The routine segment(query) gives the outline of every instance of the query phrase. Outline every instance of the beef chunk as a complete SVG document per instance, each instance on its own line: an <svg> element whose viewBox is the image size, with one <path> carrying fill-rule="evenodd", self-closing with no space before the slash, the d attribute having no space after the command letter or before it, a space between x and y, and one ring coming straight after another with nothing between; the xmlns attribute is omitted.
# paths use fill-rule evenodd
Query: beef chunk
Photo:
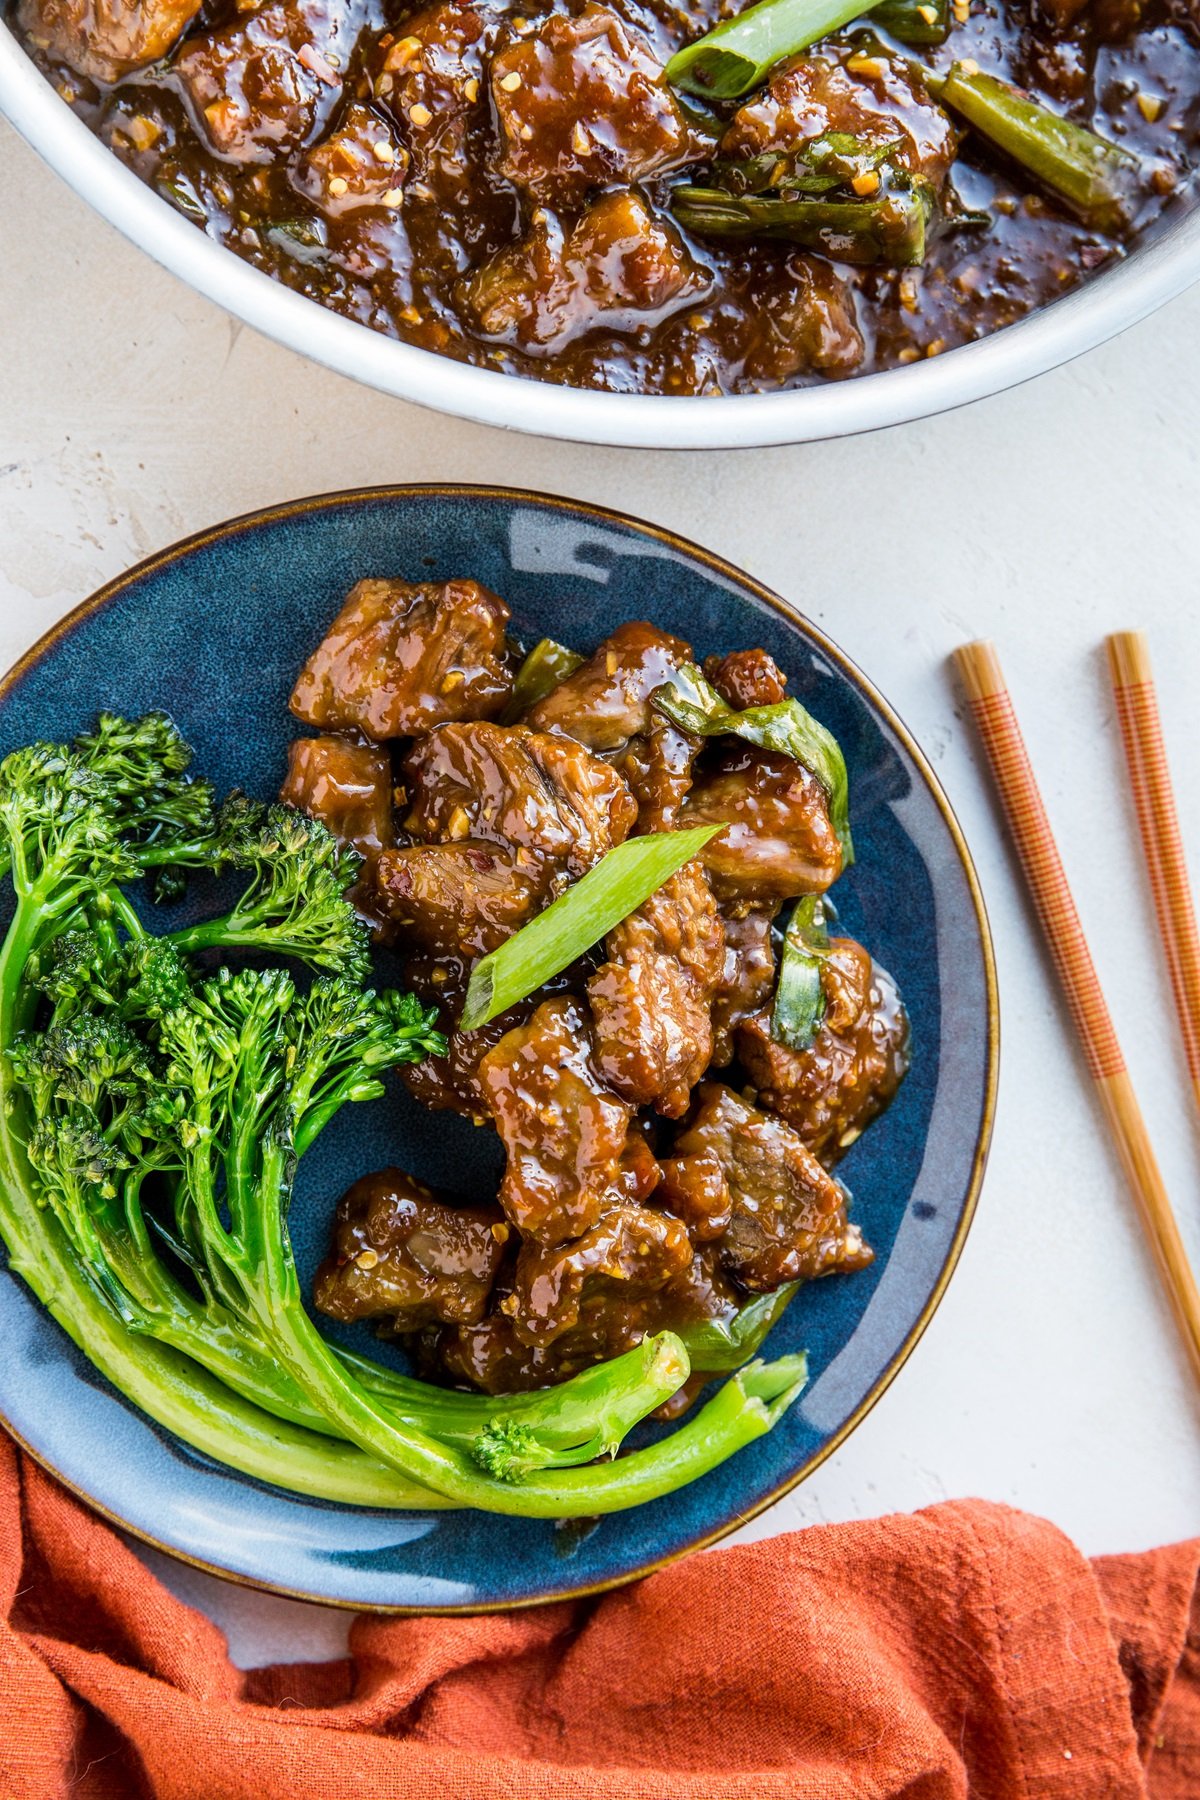
<svg viewBox="0 0 1200 1800"><path fill-rule="evenodd" d="M825 891L842 871L842 851L831 820L827 795L819 780L794 759L742 743L729 743L699 775L684 804L683 821L687 826L724 822L728 827L706 845L700 856L718 897L756 903Z"/></svg>
<svg viewBox="0 0 1200 1800"><path fill-rule="evenodd" d="M530 919L544 902L553 881L553 867L539 863L528 869L521 868L513 854L486 843L469 841L455 844L400 847L381 856L375 873L377 906L405 938L433 954L474 958L490 953Z"/></svg>
<svg viewBox="0 0 1200 1800"><path fill-rule="evenodd" d="M608 1209L591 1228L572 1241L553 1246L526 1242L518 1256L512 1297L502 1305L511 1313L517 1338L534 1345L548 1345L578 1323L584 1293L616 1284L631 1295L657 1290L690 1267L693 1249L684 1226L670 1214L624 1205Z"/></svg>
<svg viewBox="0 0 1200 1800"><path fill-rule="evenodd" d="M786 677L766 651L758 648L733 652L723 657L713 656L706 658L703 667L705 675L729 706L739 711L763 705L778 704L785 699Z"/></svg>
<svg viewBox="0 0 1200 1800"><path fill-rule="evenodd" d="M200 10L200 0L22 0L18 12L19 23L34 45L98 82L111 83L163 56Z"/></svg>
<svg viewBox="0 0 1200 1800"><path fill-rule="evenodd" d="M298 165L295 187L332 219L363 208L393 208L400 203L401 190L410 157L389 123L369 106L356 102L347 109L336 130L305 154Z"/></svg>
<svg viewBox="0 0 1200 1800"><path fill-rule="evenodd" d="M721 909L724 938L724 954L721 973L713 998L713 1063L721 1068L732 1060L734 1028L766 1004L775 983L776 960L771 929L779 904L761 908L734 902Z"/></svg>
<svg viewBox="0 0 1200 1800"><path fill-rule="evenodd" d="M788 1281L809 1279L833 1271L861 1268L872 1259L857 1228L846 1221L846 1194L787 1123L746 1103L729 1088L712 1082L700 1089L698 1110L673 1147L676 1160L704 1156L703 1181L710 1182L713 1159L721 1166L728 1189L731 1219L720 1245L723 1263L745 1287L768 1292ZM689 1179L687 1169L666 1172L666 1191Z"/></svg>
<svg viewBox="0 0 1200 1800"><path fill-rule="evenodd" d="M702 1149L667 1159L660 1164L663 1178L658 1193L658 1201L686 1225L689 1235L695 1244L710 1243L723 1237L732 1220L732 1196L722 1163L713 1149Z"/></svg>
<svg viewBox="0 0 1200 1800"><path fill-rule="evenodd" d="M528 235L498 253L463 284L463 300L483 334L534 352L557 353L579 336L602 325L608 331L632 331L662 321L678 309L701 299L711 288L711 274L692 257L672 222L655 214L640 196L631 191L607 195L593 204L569 230L546 209L537 209Z"/></svg>
<svg viewBox="0 0 1200 1800"><path fill-rule="evenodd" d="M269 0L267 4L229 24L189 41L175 60L173 77L193 112L198 130L218 154L238 164L264 164L310 139L333 111L342 93L342 75L362 22L362 9L354 0Z"/></svg>
<svg viewBox="0 0 1200 1800"><path fill-rule="evenodd" d="M633 801L619 775L576 743L521 727L501 727L487 723L443 726L415 743L403 765L412 805L404 824L418 839L458 842L471 839L514 852L515 866L533 874L540 865L553 866L575 879L627 834L636 819Z"/></svg>
<svg viewBox="0 0 1200 1800"><path fill-rule="evenodd" d="M512 679L507 665L504 632L510 613L502 600L474 581L416 584L395 580L366 579L356 584L320 646L307 661L290 699L293 712L307 723L321 727L354 728L377 740L417 734L443 722L488 717L500 711L511 693Z"/></svg>
<svg viewBox="0 0 1200 1800"><path fill-rule="evenodd" d="M650 705L650 696L669 679L674 670L693 659L690 645L646 622L630 622L619 627L584 664L531 710L527 721L533 728L573 737L599 755L610 757L624 776L637 801L641 830L665 829L673 823L691 783L692 764L699 747L697 740L678 730Z"/></svg>
<svg viewBox="0 0 1200 1800"><path fill-rule="evenodd" d="M609 1087L636 1106L652 1104L670 1118L686 1112L691 1089L708 1065L712 1051L710 1004L724 962L724 937L711 891L701 869L693 862L682 869L610 933L605 941L606 961L588 982L587 993L593 1019L596 1065Z"/></svg>
<svg viewBox="0 0 1200 1800"><path fill-rule="evenodd" d="M581 204L590 189L637 181L696 159L704 151L643 37L602 6L588 3L576 17L553 15L527 36L514 38L492 59L490 87L504 145L503 171L516 186L549 205Z"/></svg>
<svg viewBox="0 0 1200 1800"><path fill-rule="evenodd" d="M720 142L722 157L755 157L771 151L790 151L832 132L863 138L876 144L895 143L895 163L929 182L936 191L942 188L957 150L957 136L947 115L929 96L906 58L881 51L868 55L850 49L843 58L808 55L780 71L765 89L738 110Z"/></svg>
<svg viewBox="0 0 1200 1800"><path fill-rule="evenodd" d="M341 1322L390 1317L398 1331L414 1330L432 1322L475 1324L483 1317L510 1230L497 1209L457 1207L435 1198L429 1188L394 1167L355 1182L338 1205L332 1252L317 1272L313 1298L318 1309Z"/></svg>
<svg viewBox="0 0 1200 1800"><path fill-rule="evenodd" d="M392 815L392 773L388 752L373 745L357 744L338 736L295 739L289 746L287 775L280 792L281 800L325 824L340 842L354 848L371 864L381 850L394 842Z"/></svg>
<svg viewBox="0 0 1200 1800"><path fill-rule="evenodd" d="M789 1122L812 1152L828 1163L833 1162L889 1103L908 1068L909 1023L892 980L874 965L869 953L851 939L839 939L821 972L827 1011L811 1045L803 1052L793 1051L771 1039L769 1014L763 1012L747 1020L736 1030L736 1049L764 1105Z"/></svg>
<svg viewBox="0 0 1200 1800"><path fill-rule="evenodd" d="M865 359L865 342L858 323L855 291L826 259L796 251L781 259L760 263L752 272L747 290L751 300L743 351L744 373L762 388L786 383L799 374L811 372L835 379L854 373Z"/></svg>
<svg viewBox="0 0 1200 1800"><path fill-rule="evenodd" d="M544 1001L528 1024L509 1031L480 1063L479 1080L508 1156L499 1198L505 1214L527 1239L554 1246L591 1229L619 1182L630 1109L607 1090L595 1071L583 1007L572 998Z"/></svg>
<svg viewBox="0 0 1200 1800"><path fill-rule="evenodd" d="M483 68L496 29L485 12L454 0L417 11L394 31L381 36L369 64L374 97L391 111L408 143L415 175L432 188L444 203L464 206L478 200L479 170L468 165L469 132L487 120L487 94Z"/></svg>

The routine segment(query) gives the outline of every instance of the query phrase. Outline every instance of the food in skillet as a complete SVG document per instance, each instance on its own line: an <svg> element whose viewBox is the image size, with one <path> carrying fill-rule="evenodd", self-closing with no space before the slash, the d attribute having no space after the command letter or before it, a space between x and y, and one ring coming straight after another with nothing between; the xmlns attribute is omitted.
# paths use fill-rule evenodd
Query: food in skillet
<svg viewBox="0 0 1200 1800"><path fill-rule="evenodd" d="M296 684L294 704L317 734L293 744L281 805L214 796L167 717L101 717L94 732L13 752L0 765L0 835L15 906L0 954L0 1221L10 1264L113 1386L191 1446L258 1479L320 1498L393 1508L469 1507L542 1518L590 1517L638 1505L695 1479L774 1426L805 1385L805 1357L751 1360L802 1282L869 1262L832 1165L893 1092L907 1064L907 1029L895 990L862 948L825 930L819 898L851 855L845 769L836 742L784 692L782 676L760 650L693 667L688 646L646 624L626 625L587 659L545 643L517 666L505 604L477 584L363 581ZM498 1195L435 1196L414 1172L391 1168L358 1178L341 1202L314 1299L335 1320L375 1319L416 1349L416 1375L348 1348L319 1331L305 1304L287 1225L298 1162L345 1104L375 1099L398 1068L421 1100L493 1123L509 1157ZM373 985L371 930L403 955L408 992ZM204 915L205 875L240 884L240 896ZM677 1421L665 1437L628 1446L629 1432L652 1413ZM188 918L165 929L154 905L187 896Z"/></svg>
<svg viewBox="0 0 1200 1800"><path fill-rule="evenodd" d="M444 1032L445 1048L400 1070L416 1100L497 1131L506 1157L498 1194L435 1195L414 1172L392 1167L355 1182L339 1204L330 1255L315 1279L315 1305L340 1322L372 1320L409 1341L425 1374L494 1393L539 1389L633 1350L649 1333L674 1332L691 1348L693 1379L667 1405L677 1412L712 1371L747 1357L800 1283L871 1261L833 1167L894 1093L908 1063L908 1025L894 985L860 944L827 932L821 900L852 856L845 763L834 739L786 690L785 676L760 648L696 662L690 645L647 622L624 623L586 657L544 641L518 664L506 640L507 607L475 583L360 582L299 676L291 708L318 735L294 741L282 796L368 857L356 902L402 958L405 982Z"/></svg>
<svg viewBox="0 0 1200 1800"><path fill-rule="evenodd" d="M15 10L24 41L63 96L127 164L209 235L312 299L395 337L488 368L614 392L705 394L777 389L903 364L988 334L1044 304L1126 249L1194 172L1200 121L1200 21L1196 0L887 0L861 11L838 0L708 0L687 8L673 0L437 0L408 7L388 0L19 0Z"/></svg>

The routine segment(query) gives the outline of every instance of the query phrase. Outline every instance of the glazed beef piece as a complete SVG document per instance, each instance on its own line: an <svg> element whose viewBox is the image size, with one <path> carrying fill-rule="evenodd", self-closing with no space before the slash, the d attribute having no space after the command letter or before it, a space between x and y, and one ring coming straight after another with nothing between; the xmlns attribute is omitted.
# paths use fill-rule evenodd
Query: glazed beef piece
<svg viewBox="0 0 1200 1800"><path fill-rule="evenodd" d="M266 164L310 140L332 113L342 93L342 74L364 20L364 7L357 0L270 0L266 4L225 26L189 41L174 61L171 81L187 102L198 130L226 161L243 164ZM334 723L313 718L309 723Z"/></svg>
<svg viewBox="0 0 1200 1800"><path fill-rule="evenodd" d="M480 171L470 161L470 132L487 120L486 60L496 31L489 11L450 0L418 11L381 36L368 59L373 95L392 114L409 147L414 174L445 205L466 206L481 193Z"/></svg>
<svg viewBox="0 0 1200 1800"><path fill-rule="evenodd" d="M867 55L851 48L841 58L809 54L777 73L770 83L738 110L721 140L720 156L737 159L793 150L829 134L844 134L879 144L895 144L895 163L941 191L957 150L957 135L946 113L931 99L905 57L887 55L882 49Z"/></svg>
<svg viewBox="0 0 1200 1800"><path fill-rule="evenodd" d="M796 250L772 262L757 265L748 284L741 347L743 378L761 390L786 385L807 374L838 380L857 372L868 351L860 325L856 291L830 262Z"/></svg>
<svg viewBox="0 0 1200 1800"><path fill-rule="evenodd" d="M436 955L474 958L487 954L524 925L544 903L551 886L554 866L540 863L528 869L521 866L515 855L484 842L403 846L385 853L376 864L374 887L376 906L406 942Z"/></svg>
<svg viewBox="0 0 1200 1800"><path fill-rule="evenodd" d="M729 653L723 657L709 656L704 660L703 673L729 706L740 712L752 707L781 703L786 697L786 678L767 651L756 648Z"/></svg>
<svg viewBox="0 0 1200 1800"><path fill-rule="evenodd" d="M658 830L670 827L691 784L692 765L699 747L698 741L675 727L651 706L650 697L683 664L692 661L692 646L646 622L631 622L618 627L580 668L531 709L526 721L533 728L573 737L599 755L613 759L638 802L640 830Z"/></svg>
<svg viewBox="0 0 1200 1800"><path fill-rule="evenodd" d="M566 997L543 1002L528 1023L509 1031L480 1062L478 1079L508 1157L498 1199L508 1219L528 1240L553 1247L594 1227L619 1181L631 1109L608 1090L595 1069L586 1015L580 1001Z"/></svg>
<svg viewBox="0 0 1200 1800"><path fill-rule="evenodd" d="M356 729L376 740L415 735L445 722L488 717L502 710L512 691L504 634L510 613L502 600L473 580L418 584L376 579L357 582L320 646L308 660L291 696L291 710L307 724L325 728Z"/></svg>
<svg viewBox="0 0 1200 1800"><path fill-rule="evenodd" d="M812 1152L829 1164L837 1159L892 1099L909 1065L909 1031L907 1017L892 979L875 965L868 951L851 939L838 939L820 972L827 1010L810 1047L798 1053L771 1039L769 1016L765 1011L747 1020L736 1030L736 1050L764 1106L789 1122Z"/></svg>
<svg viewBox="0 0 1200 1800"><path fill-rule="evenodd" d="M622 1305L628 1298L656 1291L691 1267L693 1251L685 1226L668 1213L621 1205L605 1211L595 1225L571 1241L552 1246L527 1241L517 1259L512 1296L502 1304L511 1315L518 1340L544 1347L578 1324L584 1296L618 1287Z"/></svg>
<svg viewBox="0 0 1200 1800"><path fill-rule="evenodd" d="M415 743L403 765L410 801L405 827L420 841L484 842L515 853L518 866L552 865L574 880L627 835L636 819L634 803L620 775L577 743L522 727L502 727L485 722L442 727Z"/></svg>
<svg viewBox="0 0 1200 1800"><path fill-rule="evenodd" d="M341 1322L389 1318L398 1332L412 1331L434 1322L473 1325L483 1318L510 1231L497 1208L457 1207L436 1198L425 1185L393 1167L356 1182L338 1204L332 1252L317 1272L313 1298L318 1309Z"/></svg>
<svg viewBox="0 0 1200 1800"><path fill-rule="evenodd" d="M756 1291L771 1291L787 1281L811 1279L833 1271L861 1268L872 1259L857 1227L847 1223L845 1194L789 1124L747 1103L726 1086L711 1082L700 1089L697 1110L675 1143L673 1160L666 1165L663 1193L668 1196L685 1184L699 1184L712 1195L713 1162L719 1165L727 1187L730 1222L720 1242L721 1261L743 1286ZM685 1167L694 1158L703 1158L697 1171Z"/></svg>
<svg viewBox="0 0 1200 1800"><path fill-rule="evenodd" d="M827 794L818 780L793 758L730 740L699 773L682 808L682 824L723 823L728 827L708 843L699 855L719 899L760 904L810 893L823 893L842 871L842 852L830 815Z"/></svg>
<svg viewBox="0 0 1200 1800"><path fill-rule="evenodd" d="M765 1006L775 988L776 958L771 929L779 908L778 902L761 908L734 902L721 907L724 947L721 972L712 1000L713 1065L724 1068L733 1057L733 1034L736 1026Z"/></svg>
<svg viewBox="0 0 1200 1800"><path fill-rule="evenodd" d="M629 332L660 322L679 309L702 299L711 290L710 272L695 259L671 222L653 211L636 192L610 193L597 201L569 228L542 207L536 211L527 235L504 249L463 283L463 302L483 336L518 345L529 352L555 354L584 333L602 326L608 331Z"/></svg>
<svg viewBox="0 0 1200 1800"><path fill-rule="evenodd" d="M34 46L100 82L111 83L161 58L199 11L201 0L22 0L16 18Z"/></svg>
<svg viewBox="0 0 1200 1800"><path fill-rule="evenodd" d="M357 850L371 866L382 850L394 842L392 810L392 776L389 752L374 745L358 744L339 736L295 739L288 748L288 768L279 799L325 824L339 841Z"/></svg>
<svg viewBox="0 0 1200 1800"><path fill-rule="evenodd" d="M298 166L293 185L330 219L366 208L393 208L399 205L410 156L389 121L371 107L356 101L347 108L336 129L304 155Z"/></svg>
<svg viewBox="0 0 1200 1800"><path fill-rule="evenodd" d="M527 36L516 36L493 57L490 73L491 91L502 140L502 170L508 179L538 202L565 207L582 204L591 189L638 181L697 159L705 147L681 110L659 64L640 33L601 5L588 4L575 16L552 15Z"/></svg>
<svg viewBox="0 0 1200 1800"><path fill-rule="evenodd" d="M710 888L698 864L687 864L605 938L605 962L586 984L593 1023L596 1065L605 1082L620 1096L637 1106L651 1105L670 1118L686 1112L691 1090L710 1062L713 1046L710 1004L724 964L724 936Z"/></svg>

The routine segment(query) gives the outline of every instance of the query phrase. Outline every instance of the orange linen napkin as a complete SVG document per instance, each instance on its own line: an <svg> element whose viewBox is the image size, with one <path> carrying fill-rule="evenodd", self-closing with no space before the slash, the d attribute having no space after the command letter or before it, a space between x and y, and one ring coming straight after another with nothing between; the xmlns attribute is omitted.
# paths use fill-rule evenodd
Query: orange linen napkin
<svg viewBox="0 0 1200 1800"><path fill-rule="evenodd" d="M1088 1563L1051 1524L998 1506L966 1501L858 1525L826 1527L691 1559L611 1596L501 1616L357 1620L347 1661L238 1672L216 1627L172 1597L117 1537L7 1442L0 1439L0 1795L5 1800L503 1800L961 1800L1136 1800L1196 1800L1200 1793L1200 1543Z"/></svg>

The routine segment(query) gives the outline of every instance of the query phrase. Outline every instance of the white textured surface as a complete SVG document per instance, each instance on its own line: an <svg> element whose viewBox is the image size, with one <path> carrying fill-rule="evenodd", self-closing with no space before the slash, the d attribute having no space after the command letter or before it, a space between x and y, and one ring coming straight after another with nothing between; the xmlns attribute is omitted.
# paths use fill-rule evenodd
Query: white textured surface
<svg viewBox="0 0 1200 1800"><path fill-rule="evenodd" d="M685 456L597 450L518 438L436 417L354 387L243 331L97 222L0 124L0 666L111 574L194 529L283 498L372 482L451 479L523 484L620 507L688 534L753 571L822 624L888 693L934 761L973 847L995 929L1006 1042L993 1158L973 1232L941 1310L895 1385L840 1453L747 1535L919 1506L947 1496L982 1495L1049 1515L1091 1553L1138 1548L1200 1529L1200 1412L1011 868L945 662L956 644L983 633L997 637L1067 866L1193 1256L1200 1263L1200 1151L1131 829L1099 644L1108 629L1149 628L1184 823L1200 879L1200 741L1193 710L1200 679L1200 289L1074 367L968 411L856 441L797 449ZM343 1616L239 1590L145 1553L163 1579L222 1623L240 1663L330 1655L344 1644Z"/></svg>

